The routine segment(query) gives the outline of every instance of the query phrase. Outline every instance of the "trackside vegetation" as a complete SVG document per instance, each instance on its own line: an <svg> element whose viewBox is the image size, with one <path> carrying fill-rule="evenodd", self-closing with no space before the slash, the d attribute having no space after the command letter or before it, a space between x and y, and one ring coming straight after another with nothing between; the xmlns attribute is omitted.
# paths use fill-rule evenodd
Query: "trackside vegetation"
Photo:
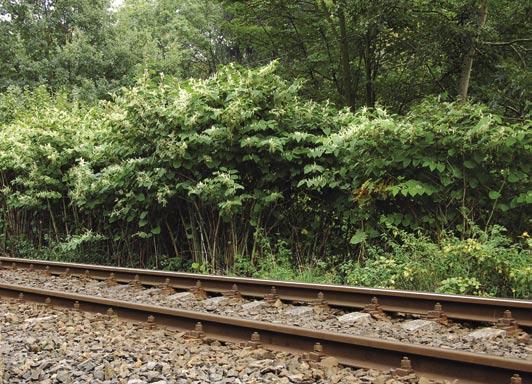
<svg viewBox="0 0 532 384"><path fill-rule="evenodd" d="M109 100L86 104L59 92L51 94L42 87L24 91L13 87L0 96L0 252L19 256L196 271L236 273L240 275L484 295L530 297L532 282L531 242L528 233L532 195L530 176L532 160L530 119L506 119L480 104L442 101L434 97L426 98L401 117L378 107L352 110L301 97L303 82L280 77L278 61L253 69L228 64L206 79L181 80L170 76L145 74L135 85L123 88Z"/></svg>

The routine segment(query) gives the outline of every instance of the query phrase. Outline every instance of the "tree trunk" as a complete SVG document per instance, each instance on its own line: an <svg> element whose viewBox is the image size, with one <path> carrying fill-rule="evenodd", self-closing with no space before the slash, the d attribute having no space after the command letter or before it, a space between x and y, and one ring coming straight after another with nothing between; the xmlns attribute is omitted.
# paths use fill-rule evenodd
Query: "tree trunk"
<svg viewBox="0 0 532 384"><path fill-rule="evenodd" d="M378 69L377 46L377 40L379 33L379 27L375 22L369 25L364 37L363 48L363 57L365 73L366 106L371 108L375 107L376 100L375 81Z"/></svg>
<svg viewBox="0 0 532 384"><path fill-rule="evenodd" d="M471 40L470 46L464 57L462 65L461 73L459 83L458 95L458 99L460 103L466 103L468 96L468 92L472 68L474 52L475 50L475 40L479 37L480 33L486 22L487 16L487 0L483 0L480 5L478 14L479 18L478 23L478 28L476 36Z"/></svg>
<svg viewBox="0 0 532 384"><path fill-rule="evenodd" d="M340 56L342 76L344 99L347 106L354 109L355 105L355 99L352 85L352 81L350 65L349 50L348 40L347 36L345 14L341 5L338 12L339 27L340 33Z"/></svg>

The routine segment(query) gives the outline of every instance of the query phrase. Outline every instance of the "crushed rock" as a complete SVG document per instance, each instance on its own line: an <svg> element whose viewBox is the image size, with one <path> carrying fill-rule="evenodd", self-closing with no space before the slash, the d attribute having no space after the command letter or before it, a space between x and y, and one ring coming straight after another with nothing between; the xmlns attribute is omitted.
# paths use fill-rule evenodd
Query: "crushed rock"
<svg viewBox="0 0 532 384"><path fill-rule="evenodd" d="M208 312L226 316L302 327L402 342L494 355L502 357L531 360L532 350L528 337L505 337L501 335L494 338L481 337L476 339L473 332L480 330L457 323L445 327L433 322L426 323L426 320L397 318L387 321L364 317L367 321L346 321L357 317L359 312L347 312L334 308L319 310L313 305L295 305L278 301L272 305L264 301L250 300L237 300L223 296L214 296L200 301L188 292L178 292L168 296L161 288L154 287L137 289L129 288L125 284L109 287L103 281L91 280L85 281L76 277L63 278L54 275L48 276L36 271L0 269L0 281L46 289L53 289L88 295L94 295L108 298L180 309ZM414 330L408 327L414 324L424 324Z"/></svg>
<svg viewBox="0 0 532 384"><path fill-rule="evenodd" d="M112 383L127 384L197 384L206 383L229 384L293 383L306 384L355 384L378 383L381 377L386 384L439 383L418 378L414 374L407 378L393 378L390 372L349 368L341 367L335 357L326 357L319 362L305 361L302 356L284 352L275 352L261 348L255 349L241 345L216 341L185 338L183 332L159 328L152 330L146 329L144 324L129 322L103 315L50 307L39 304L0 301L0 383L7 384L37 383L46 384L58 383L67 384L81 383L108 384ZM25 319L40 317L41 322L26 322ZM34 350L31 345L39 347ZM46 348L50 344L54 348Z"/></svg>

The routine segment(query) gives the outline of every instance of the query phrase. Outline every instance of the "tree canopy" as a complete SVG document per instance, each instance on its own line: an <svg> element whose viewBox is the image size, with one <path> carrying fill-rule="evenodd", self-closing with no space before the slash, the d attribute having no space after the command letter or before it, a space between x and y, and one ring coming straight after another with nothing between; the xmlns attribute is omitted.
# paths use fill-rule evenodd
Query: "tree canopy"
<svg viewBox="0 0 532 384"><path fill-rule="evenodd" d="M124 85L130 85L146 70L185 78L210 76L220 65L232 62L254 67L263 65L274 59L281 60L283 77L304 79L303 95L316 100L330 100L340 106L348 106L354 109L381 105L400 113L406 113L411 105L430 95L443 95L453 100L464 93L497 109L511 117L522 117L528 110L530 74L528 68L530 38L527 23L531 15L531 6L526 2L515 0L408 0L277 0L221 1L199 0L126 0L114 7L109 0L87 1L52 0L30 1L3 0L0 4L0 29L4 37L0 57L0 91L14 85L21 87L43 85L53 90L76 90L80 98L92 100L104 98Z"/></svg>

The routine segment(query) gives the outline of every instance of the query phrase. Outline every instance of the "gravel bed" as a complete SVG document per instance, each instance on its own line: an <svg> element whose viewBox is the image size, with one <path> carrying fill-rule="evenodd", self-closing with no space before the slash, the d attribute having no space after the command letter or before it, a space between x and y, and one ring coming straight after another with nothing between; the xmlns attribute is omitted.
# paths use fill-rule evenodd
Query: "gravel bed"
<svg viewBox="0 0 532 384"><path fill-rule="evenodd" d="M96 383L142 384L146 383L165 384L189 384L210 383L225 384L292 383L353 384L362 383L391 384L408 383L412 384L449 383L432 381L412 374L401 378L394 378L391 371L387 372L360 369L356 370L340 366L334 357L325 357L319 362L309 362L299 355L204 339L189 339L184 333L162 328L148 329L145 324L130 322L103 315L51 307L42 304L22 303L0 299L0 383L10 384L27 383L51 384Z"/></svg>
<svg viewBox="0 0 532 384"><path fill-rule="evenodd" d="M409 329L408 325L413 325L412 319L396 318L387 321L375 319L365 314L355 321L349 321L348 313L335 308L322 308L318 306L289 304L278 301L272 304L261 301L236 300L220 296L211 297L203 300L196 299L192 294L181 292L169 294L156 287L135 289L125 284L108 287L104 281L90 280L86 281L75 277L64 278L57 276L47 276L41 272L5 269L0 271L0 281L42 288L61 290L82 294L98 296L128 301L218 314L228 316L335 332L379 338L395 341L488 354L511 358L532 360L532 348L527 334L523 333L510 337L500 330L493 330L486 335L472 335L477 329L468 327L460 323L443 326L435 322L424 322L419 329Z"/></svg>

